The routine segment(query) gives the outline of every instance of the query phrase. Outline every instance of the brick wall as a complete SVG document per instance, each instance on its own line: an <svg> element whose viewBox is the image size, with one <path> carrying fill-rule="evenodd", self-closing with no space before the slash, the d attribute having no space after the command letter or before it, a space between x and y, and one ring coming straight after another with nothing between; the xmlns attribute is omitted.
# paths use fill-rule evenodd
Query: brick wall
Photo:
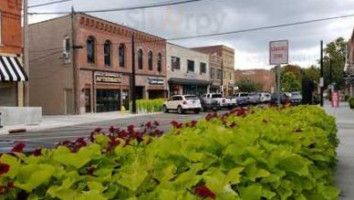
<svg viewBox="0 0 354 200"><path fill-rule="evenodd" d="M1 38L0 53L18 54L22 54L22 37L21 16L22 0L0 0L1 23Z"/></svg>
<svg viewBox="0 0 354 200"><path fill-rule="evenodd" d="M263 86L262 91L272 92L271 91L273 87L274 90L275 86L275 76L273 72L269 70L257 69L253 70L236 70L235 73L235 77L236 83L241 80L244 79L246 79L256 83L259 83Z"/></svg>

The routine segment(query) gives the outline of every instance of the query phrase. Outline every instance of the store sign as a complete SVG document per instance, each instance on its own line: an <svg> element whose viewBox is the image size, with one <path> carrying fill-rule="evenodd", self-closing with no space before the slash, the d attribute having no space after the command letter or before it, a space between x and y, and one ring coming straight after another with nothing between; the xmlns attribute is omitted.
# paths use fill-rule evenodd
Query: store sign
<svg viewBox="0 0 354 200"><path fill-rule="evenodd" d="M187 74L186 72L186 78L191 79L197 78L196 77L196 73L192 72L188 72Z"/></svg>
<svg viewBox="0 0 354 200"><path fill-rule="evenodd" d="M95 79L96 83L121 83L122 79L122 78L121 74L111 73L107 73L97 72L95 75Z"/></svg>
<svg viewBox="0 0 354 200"><path fill-rule="evenodd" d="M151 78L148 78L150 86L151 85L164 85L164 79L149 77Z"/></svg>
<svg viewBox="0 0 354 200"><path fill-rule="evenodd" d="M281 41L274 41L270 42L270 65L275 65L288 64L289 56L289 44L288 40L283 40Z"/></svg>

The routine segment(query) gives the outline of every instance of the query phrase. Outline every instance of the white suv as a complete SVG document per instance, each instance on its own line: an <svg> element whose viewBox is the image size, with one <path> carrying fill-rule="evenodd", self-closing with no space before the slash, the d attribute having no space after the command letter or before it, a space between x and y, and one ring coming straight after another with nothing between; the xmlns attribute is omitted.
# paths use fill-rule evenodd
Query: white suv
<svg viewBox="0 0 354 200"><path fill-rule="evenodd" d="M177 96L172 96L168 101L164 102L163 108L163 112L167 113L168 112L171 110L177 110L178 115L179 114L183 114L185 111L190 110L194 111L195 113L199 113L201 110L201 104L200 100L197 96L193 95L175 95Z"/></svg>

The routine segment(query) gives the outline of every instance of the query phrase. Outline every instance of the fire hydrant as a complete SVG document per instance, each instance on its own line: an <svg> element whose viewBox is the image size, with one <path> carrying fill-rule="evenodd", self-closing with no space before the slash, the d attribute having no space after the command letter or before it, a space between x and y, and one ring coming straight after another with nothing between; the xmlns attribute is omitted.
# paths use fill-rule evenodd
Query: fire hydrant
<svg viewBox="0 0 354 200"><path fill-rule="evenodd" d="M123 105L121 108L121 115L126 115L126 109Z"/></svg>

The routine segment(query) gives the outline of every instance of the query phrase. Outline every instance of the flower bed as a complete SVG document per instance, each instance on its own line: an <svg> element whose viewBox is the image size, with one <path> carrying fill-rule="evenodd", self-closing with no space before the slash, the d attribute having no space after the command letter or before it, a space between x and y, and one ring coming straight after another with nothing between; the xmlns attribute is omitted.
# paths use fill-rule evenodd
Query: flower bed
<svg viewBox="0 0 354 200"><path fill-rule="evenodd" d="M66 141L53 150L41 149L27 156L20 152L24 145L14 147L12 155L2 155L0 161L0 199L56 199L92 199L96 200L107 199L149 199L153 200L182 199L243 199L248 200L271 199L337 199L339 192L333 185L333 169L336 163L336 149L337 144L335 120L327 115L320 108L305 106L281 109L236 110L221 116L212 113L203 120L184 123L172 122L173 128L169 133L164 135L156 128L158 122L145 124L139 133L132 125L126 130L111 128L109 135L102 134L100 129L95 130L88 139L79 139L74 143Z"/></svg>

